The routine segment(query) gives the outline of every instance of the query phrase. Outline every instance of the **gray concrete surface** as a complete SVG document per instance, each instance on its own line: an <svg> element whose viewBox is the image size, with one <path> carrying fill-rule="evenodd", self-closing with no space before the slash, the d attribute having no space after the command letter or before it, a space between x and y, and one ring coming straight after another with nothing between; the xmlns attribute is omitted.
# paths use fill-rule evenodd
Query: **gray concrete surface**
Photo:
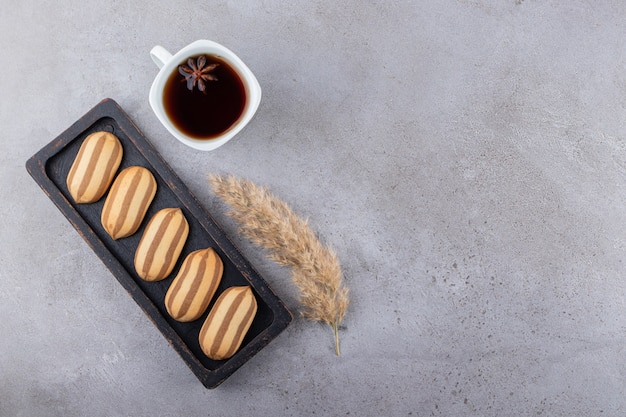
<svg viewBox="0 0 626 417"><path fill-rule="evenodd" d="M0 416L378 416L626 416L626 123L626 3L621 0L460 0L374 2L350 1L77 1L47 2L7 0L0 9L1 58L0 97L0 236ZM291 309L298 311L297 296L287 273L241 236L205 183L208 172L236 174L266 185L295 208L339 254L353 300L341 331L343 356L334 357L330 329L298 318L285 332L217 389L206 391L149 320L23 168L25 161L106 96L116 99ZM219 41L239 54L256 74L265 93L257 116L238 138L213 153L202 153L180 145L158 123L146 99L156 69L147 52L158 43L174 52L199 37Z"/></svg>

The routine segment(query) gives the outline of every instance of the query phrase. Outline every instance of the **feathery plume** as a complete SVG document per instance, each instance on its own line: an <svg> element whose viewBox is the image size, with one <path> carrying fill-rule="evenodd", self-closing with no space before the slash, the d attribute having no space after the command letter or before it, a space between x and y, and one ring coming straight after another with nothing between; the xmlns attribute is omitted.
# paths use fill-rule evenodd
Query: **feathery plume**
<svg viewBox="0 0 626 417"><path fill-rule="evenodd" d="M297 216L287 204L269 192L268 187L259 187L250 181L229 176L209 175L209 181L215 194L231 207L231 211L226 213L238 222L240 232L254 243L268 251L268 257L281 265L290 267L293 282L299 290L299 300L303 308L302 314L310 320L324 322L330 325L334 333L336 354L340 356L338 329L349 303L348 288L342 284L343 275L337 256L332 248L321 244L309 226L307 221Z"/></svg>

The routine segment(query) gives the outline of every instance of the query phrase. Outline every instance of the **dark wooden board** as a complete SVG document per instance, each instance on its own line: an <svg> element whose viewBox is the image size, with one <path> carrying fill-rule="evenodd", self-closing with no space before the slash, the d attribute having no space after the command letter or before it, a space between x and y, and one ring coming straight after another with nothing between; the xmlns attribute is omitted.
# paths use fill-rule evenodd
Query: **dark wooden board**
<svg viewBox="0 0 626 417"><path fill-rule="evenodd" d="M178 353L206 388L215 388L287 327L292 319L292 315L263 279L240 253L219 227L116 102L106 98L26 162L26 167L29 173L72 224ZM113 241L102 227L100 217L106 196L94 204L75 204L67 189L66 177L81 144L88 135L97 131L109 131L120 139L124 152L122 162L118 172L129 166L138 165L148 168L157 180L157 193L139 230L133 236ZM223 260L224 270L222 281L210 306L201 318L191 323L181 323L171 319L164 306L165 293L186 255L192 251L210 246L214 248ZM198 340L199 330L214 302L222 291L233 285L251 285L258 301L258 312L238 352L228 360L218 361L211 360L202 353ZM158 282L147 282L138 277L134 268L134 253L148 221L158 210L168 207L181 207L189 224L189 236L176 266L170 277Z"/></svg>

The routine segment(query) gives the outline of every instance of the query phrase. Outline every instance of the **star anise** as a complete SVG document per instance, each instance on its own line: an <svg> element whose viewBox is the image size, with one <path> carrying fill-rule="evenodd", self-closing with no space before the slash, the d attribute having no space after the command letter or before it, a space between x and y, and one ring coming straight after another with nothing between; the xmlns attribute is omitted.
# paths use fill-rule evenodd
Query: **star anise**
<svg viewBox="0 0 626 417"><path fill-rule="evenodd" d="M202 55L197 58L195 62L193 58L189 58L186 65L180 65L178 68L179 73L184 76L184 79L187 83L187 88L192 91L197 83L198 90L206 94L206 82L211 81L216 81L217 79L214 75L209 72L213 71L219 64L214 63L207 66L206 56Z"/></svg>

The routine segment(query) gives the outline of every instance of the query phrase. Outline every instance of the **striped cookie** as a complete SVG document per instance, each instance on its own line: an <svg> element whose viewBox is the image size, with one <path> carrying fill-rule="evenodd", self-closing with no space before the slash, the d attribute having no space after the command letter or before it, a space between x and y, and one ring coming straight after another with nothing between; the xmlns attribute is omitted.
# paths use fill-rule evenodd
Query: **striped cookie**
<svg viewBox="0 0 626 417"><path fill-rule="evenodd" d="M148 169L138 166L133 166L125 169L117 176L105 201L101 215L101 222L105 230L114 240L130 236L137 231L156 193L157 185L155 178Z"/></svg>
<svg viewBox="0 0 626 417"><path fill-rule="evenodd" d="M91 134L84 140L70 169L66 181L68 190L75 202L80 204L97 202L108 189L122 160L123 149L118 137L108 132L96 132Z"/></svg>
<svg viewBox="0 0 626 417"><path fill-rule="evenodd" d="M254 319L257 309L257 304L254 294L249 286L235 286L227 289L220 295L210 312L200 331L199 340L201 348L205 355L214 360L220 360L227 359L234 355L239 348Z"/></svg>
<svg viewBox="0 0 626 417"><path fill-rule="evenodd" d="M136 250L134 261L136 271L141 278L147 281L158 281L167 277L172 271L182 250L188 235L189 227L186 219L180 208L165 208L157 212L148 223Z"/></svg>
<svg viewBox="0 0 626 417"><path fill-rule="evenodd" d="M223 271L223 264L217 253L212 248L208 248L195 251L189 254L185 259L178 274L172 282L165 296L165 306L171 317L182 322L189 322L198 319L205 311L214 295L221 280Z"/></svg>

